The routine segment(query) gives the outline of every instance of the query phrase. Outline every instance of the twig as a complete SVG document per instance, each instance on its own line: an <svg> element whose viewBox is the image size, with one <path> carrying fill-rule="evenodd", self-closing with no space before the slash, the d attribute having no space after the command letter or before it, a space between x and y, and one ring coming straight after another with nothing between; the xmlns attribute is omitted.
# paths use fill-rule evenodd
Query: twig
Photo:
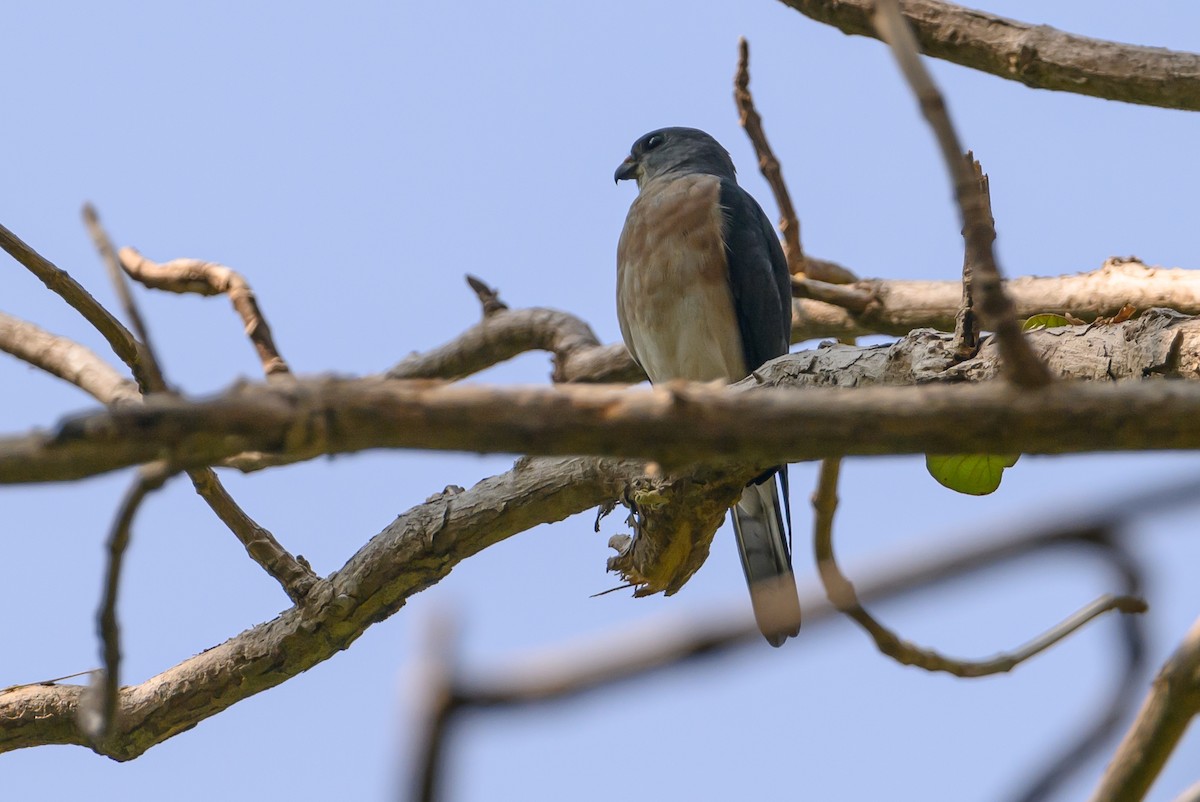
<svg viewBox="0 0 1200 802"><path fill-rule="evenodd" d="M400 786L398 799L428 802L446 798L443 777L445 746L453 715L460 703L455 693L458 677L457 643L459 635L457 621L449 612L437 610L425 623L425 643L411 684L416 708L413 757L409 765L410 775Z"/></svg>
<svg viewBox="0 0 1200 802"><path fill-rule="evenodd" d="M970 661L947 658L933 650L922 648L901 639L877 621L860 603L854 588L837 566L832 547L832 523L837 504L836 490L840 468L840 458L822 460L817 489L812 499L816 514L814 526L814 548L819 574L833 606L853 619L870 634L881 652L903 664L962 677L979 677L1006 672L1057 643L1096 617L1111 610L1127 613L1142 613L1147 609L1145 602L1137 598L1107 594L1016 650L981 661Z"/></svg>
<svg viewBox="0 0 1200 802"><path fill-rule="evenodd" d="M262 364L264 374L269 378L290 373L290 369L278 350L266 320L262 314L253 291L242 275L229 268L215 263L194 259L177 259L160 265L150 260L131 247L122 247L117 255L120 264L129 275L148 287L176 293L194 293L206 296L226 294L243 322L246 333L254 346Z"/></svg>
<svg viewBox="0 0 1200 802"><path fill-rule="evenodd" d="M87 228L100 255L122 307L140 341L145 358L137 364L130 364L144 394L152 392L163 392L168 390L161 362L158 358L147 327L118 263L116 255L110 239L101 225L95 209L91 204L85 204L82 213Z"/></svg>
<svg viewBox="0 0 1200 802"><path fill-rule="evenodd" d="M104 752L104 741L112 734L118 707L119 671L121 656L119 630L116 609L123 559L130 540L133 520L142 503L150 493L160 488L172 473L167 463L151 463L139 469L138 474L120 506L107 543L108 561L101 604L97 616L97 629L102 645L103 668L93 679L98 682L97 706L80 705L80 724L98 751Z"/></svg>
<svg viewBox="0 0 1200 802"><path fill-rule="evenodd" d="M464 277L468 284L475 293L482 306L482 311L485 318L509 309L508 305L500 299L498 291L489 286L483 280L469 274Z"/></svg>
<svg viewBox="0 0 1200 802"><path fill-rule="evenodd" d="M978 308L983 326L996 333L1010 380L1022 387L1032 388L1044 386L1051 381L1051 375L1024 338L1016 318L1014 305L1005 293L992 245L995 238L995 231L978 181L964 158L964 153L950 119L944 99L921 61L915 37L901 13L897 0L878 0L873 19L881 37L890 45L900 67L918 100L922 112L935 134L952 181L963 225L963 235L966 245L965 259L971 263L973 288L978 291Z"/></svg>
<svg viewBox="0 0 1200 802"><path fill-rule="evenodd" d="M254 561L279 583L292 601L299 604L319 580L313 570L291 555L275 538L270 532L251 519L231 497L211 468L188 470L188 475L197 491L221 521L232 531Z"/></svg>
<svg viewBox="0 0 1200 802"><path fill-rule="evenodd" d="M1092 802L1130 802L1143 799L1191 722L1200 710L1200 619L1197 619L1173 654L1162 667L1134 722L1119 747L1091 798Z"/></svg>
<svg viewBox="0 0 1200 802"><path fill-rule="evenodd" d="M955 320L953 352L959 361L971 358L979 351L980 324L974 308L973 285L973 264L965 249L962 273L962 303ZM980 196L984 204L986 217L991 221L994 233L994 221L991 210L990 189L987 175L983 173L980 164L969 151L966 158L979 185Z"/></svg>
<svg viewBox="0 0 1200 802"><path fill-rule="evenodd" d="M1142 671L1146 658L1148 635L1148 616L1133 615L1119 617L1121 650L1124 661L1121 676L1115 685L1107 706L1099 710L1091 724L1082 728L1076 740L1067 742L1060 753L1037 774L1022 793L1013 799L1017 802L1042 802L1051 798L1054 792L1071 776L1086 766L1093 754L1106 747L1111 737L1131 715L1142 692ZM1097 547L1101 555L1119 575L1125 595L1139 595L1142 591L1144 570L1117 535L1137 514L1129 511L1123 511L1107 520L1108 536L1085 537L1079 542ZM1143 499L1154 505L1161 500L1171 503L1169 495L1156 497L1155 490ZM1098 516L1094 520L1104 520Z"/></svg>
<svg viewBox="0 0 1200 802"><path fill-rule="evenodd" d="M1032 25L939 0L906 0L903 12L915 29L925 54L1033 87L1168 108L1200 110L1200 55L1094 39L1068 33L1043 25ZM871 22L874 0L782 0L786 5L816 20L834 26L848 34L879 36Z"/></svg>
<svg viewBox="0 0 1200 802"><path fill-rule="evenodd" d="M0 349L80 388L104 404L141 401L141 395L135 383L121 375L89 348L68 338L53 334L32 323L0 312Z"/></svg>
<svg viewBox="0 0 1200 802"><path fill-rule="evenodd" d="M78 312L104 337L114 352L126 365L140 366L142 358L135 338L123 324L107 310L84 288L67 273L43 257L4 226L0 225L0 246Z"/></svg>
<svg viewBox="0 0 1200 802"><path fill-rule="evenodd" d="M786 185L782 177L780 164L768 142L749 87L749 54L748 43L745 37L740 37L738 42L739 54L734 84L734 99L739 112L739 122L749 137L756 151L760 170L772 189L780 214L779 228L783 238L783 250L791 275L803 277L807 273L806 260L801 246L799 222Z"/></svg>

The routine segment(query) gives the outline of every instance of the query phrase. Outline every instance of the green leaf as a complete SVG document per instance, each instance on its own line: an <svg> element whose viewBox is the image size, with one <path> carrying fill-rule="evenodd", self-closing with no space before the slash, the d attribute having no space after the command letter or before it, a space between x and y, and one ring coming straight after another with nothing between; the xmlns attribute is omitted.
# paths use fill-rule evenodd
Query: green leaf
<svg viewBox="0 0 1200 802"><path fill-rule="evenodd" d="M1050 313L1041 313L1030 317L1023 322L1022 327L1022 331L1029 331L1060 327L1064 327L1072 325L1071 321L1066 317L1061 315Z"/></svg>
<svg viewBox="0 0 1200 802"><path fill-rule="evenodd" d="M969 454L971 455L926 455L926 464L928 472L942 485L957 492L974 495L984 495L992 493L999 487L1004 469L1013 466L1021 455Z"/></svg>

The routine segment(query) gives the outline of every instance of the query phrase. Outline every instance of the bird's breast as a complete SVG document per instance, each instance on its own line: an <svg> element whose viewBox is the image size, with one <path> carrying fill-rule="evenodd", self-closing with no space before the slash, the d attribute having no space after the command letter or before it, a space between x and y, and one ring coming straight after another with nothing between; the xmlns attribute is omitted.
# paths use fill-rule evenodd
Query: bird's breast
<svg viewBox="0 0 1200 802"><path fill-rule="evenodd" d="M618 247L618 315L626 344L653 383L678 378L703 381L739 379L746 375L741 338L734 307L722 234L723 226L719 179L706 174L647 182L630 209Z"/></svg>

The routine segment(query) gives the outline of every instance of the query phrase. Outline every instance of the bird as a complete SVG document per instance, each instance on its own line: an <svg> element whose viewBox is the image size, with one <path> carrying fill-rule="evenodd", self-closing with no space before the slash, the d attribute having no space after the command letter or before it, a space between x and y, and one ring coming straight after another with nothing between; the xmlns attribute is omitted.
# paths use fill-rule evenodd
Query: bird
<svg viewBox="0 0 1200 802"><path fill-rule="evenodd" d="M614 175L615 182L636 179L638 193L629 210L617 247L617 314L625 346L653 384L675 379L733 382L744 378L768 361L789 351L791 325L790 275L780 242L769 219L754 198L738 185L732 158L714 137L696 128L668 127L649 132L637 139ZM771 646L779 646L800 631L801 611L792 569L786 464L771 469L747 485L732 511L733 527L757 625Z"/></svg>

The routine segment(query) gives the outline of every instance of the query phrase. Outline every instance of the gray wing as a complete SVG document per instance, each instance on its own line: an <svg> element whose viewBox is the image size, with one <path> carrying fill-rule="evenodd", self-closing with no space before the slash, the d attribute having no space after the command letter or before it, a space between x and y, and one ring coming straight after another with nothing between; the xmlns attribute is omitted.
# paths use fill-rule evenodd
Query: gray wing
<svg viewBox="0 0 1200 802"><path fill-rule="evenodd" d="M724 240L728 269L728 275L740 331L747 370L753 371L766 362L787 352L791 329L791 287L790 276L782 248L770 221L756 201L733 181L723 180L721 184L720 200L724 213Z"/></svg>
<svg viewBox="0 0 1200 802"><path fill-rule="evenodd" d="M764 363L787 352L791 328L791 307L790 276L782 248L767 216L753 198L732 181L722 181L720 197L725 221L723 236L728 266L728 274L747 370L753 371ZM786 464L765 474L746 488L731 516L758 626L772 646L778 646L800 630L801 612L791 565L791 529L787 498ZM784 503L781 507L776 480L782 485Z"/></svg>

